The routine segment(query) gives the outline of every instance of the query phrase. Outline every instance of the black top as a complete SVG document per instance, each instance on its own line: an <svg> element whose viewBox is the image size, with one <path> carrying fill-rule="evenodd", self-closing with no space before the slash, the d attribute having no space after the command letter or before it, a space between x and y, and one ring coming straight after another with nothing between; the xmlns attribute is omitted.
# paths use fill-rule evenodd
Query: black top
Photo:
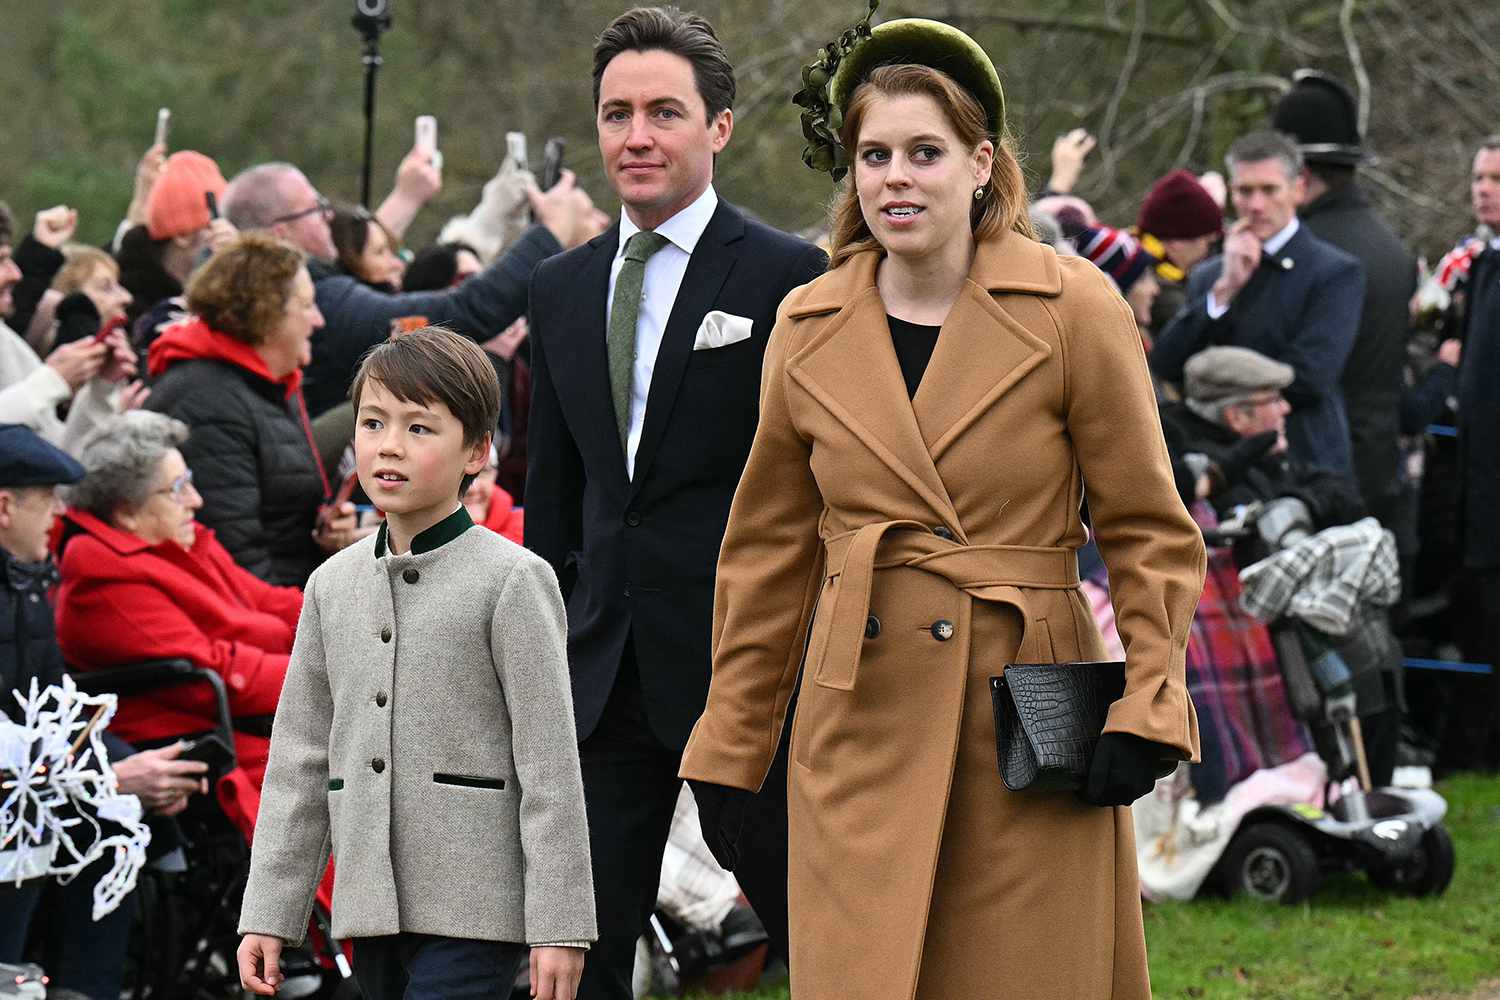
<svg viewBox="0 0 1500 1000"><path fill-rule="evenodd" d="M919 325L887 315L895 350L908 393L909 399L914 397L934 351L940 331L940 326Z"/></svg>

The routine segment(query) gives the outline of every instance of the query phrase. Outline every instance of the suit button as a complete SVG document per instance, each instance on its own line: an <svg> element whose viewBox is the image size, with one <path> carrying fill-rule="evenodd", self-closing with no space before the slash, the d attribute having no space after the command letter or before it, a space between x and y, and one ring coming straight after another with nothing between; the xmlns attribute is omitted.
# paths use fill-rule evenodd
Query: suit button
<svg viewBox="0 0 1500 1000"><path fill-rule="evenodd" d="M388 626L382 628L380 636L383 643L390 643L392 636L392 630Z"/></svg>
<svg viewBox="0 0 1500 1000"><path fill-rule="evenodd" d="M377 757L372 760L371 765L373 771L378 774L384 772L386 764L383 758Z"/></svg>
<svg viewBox="0 0 1500 1000"><path fill-rule="evenodd" d="M955 633L955 627L952 621L945 619L939 619L930 625L930 631L934 638L939 641L946 641L952 638Z"/></svg>
<svg viewBox="0 0 1500 1000"><path fill-rule="evenodd" d="M953 541L954 537L953 533L945 526L940 525L932 527L932 533L936 536L943 539Z"/></svg>
<svg viewBox="0 0 1500 1000"><path fill-rule="evenodd" d="M880 634L881 628L880 620L875 615L869 615L866 620L864 634L866 639L875 639Z"/></svg>
<svg viewBox="0 0 1500 1000"><path fill-rule="evenodd" d="M375 700L377 706L382 708L386 706L388 698L385 692L382 691L377 693Z"/></svg>
<svg viewBox="0 0 1500 1000"><path fill-rule="evenodd" d="M414 568L407 568L403 573L403 578L406 583L411 584L417 583L420 578L420 574L418 570Z"/></svg>
<svg viewBox="0 0 1500 1000"><path fill-rule="evenodd" d="M641 524L641 517L638 512L631 510L626 513L625 518L625 522L628 526L635 527Z"/></svg>

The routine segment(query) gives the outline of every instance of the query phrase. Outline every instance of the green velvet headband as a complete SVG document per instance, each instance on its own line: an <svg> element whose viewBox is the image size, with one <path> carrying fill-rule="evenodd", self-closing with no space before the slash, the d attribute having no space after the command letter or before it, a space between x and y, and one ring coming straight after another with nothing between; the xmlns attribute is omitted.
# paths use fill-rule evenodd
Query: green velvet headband
<svg viewBox="0 0 1500 1000"><path fill-rule="evenodd" d="M813 61L802 69L803 88L792 99L802 110L802 131L807 142L802 159L812 169L829 172L837 182L847 173L850 159L837 138L849 100L858 85L879 65L918 64L942 70L975 96L988 117L991 134L998 137L1005 126L1004 94L996 69L984 50L967 34L943 22L920 18L897 19L871 28L869 22L880 1L871 0L865 16L833 42L821 48Z"/></svg>

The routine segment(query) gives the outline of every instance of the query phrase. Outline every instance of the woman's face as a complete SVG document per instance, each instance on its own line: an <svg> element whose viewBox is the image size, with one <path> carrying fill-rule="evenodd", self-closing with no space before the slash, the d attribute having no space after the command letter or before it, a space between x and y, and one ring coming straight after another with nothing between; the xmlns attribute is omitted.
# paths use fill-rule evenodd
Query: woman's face
<svg viewBox="0 0 1500 1000"><path fill-rule="evenodd" d="M475 275L479 274L483 269L483 264L475 254L467 250L458 250L455 259L455 276L453 284L457 286Z"/></svg>
<svg viewBox="0 0 1500 1000"><path fill-rule="evenodd" d="M863 216L876 239L891 256L922 257L939 252L955 241L972 242L970 216L975 190L989 181L994 146L987 140L974 149L965 147L935 100L925 95L877 97L864 115L854 155L854 181Z"/></svg>
<svg viewBox="0 0 1500 1000"><path fill-rule="evenodd" d="M362 279L377 284L383 283L396 287L400 286L406 265L392 247L382 227L371 221L366 223L367 237L359 262Z"/></svg>
<svg viewBox="0 0 1500 1000"><path fill-rule="evenodd" d="M181 453L176 449L171 449L161 459L151 477L152 491L140 508L118 512L114 520L116 527L136 535L152 546L173 540L185 548L192 547L195 537L194 525L196 512L204 503L193 485L191 474Z"/></svg>
<svg viewBox="0 0 1500 1000"><path fill-rule="evenodd" d="M463 503L473 520L480 523L487 517L497 478L498 468L492 464L487 464L484 470L476 476L462 498Z"/></svg>
<svg viewBox="0 0 1500 1000"><path fill-rule="evenodd" d="M324 325L323 317L317 306L313 284L307 269L302 268L292 282L280 327L257 348L273 374L280 378L311 362L310 340L313 333Z"/></svg>
<svg viewBox="0 0 1500 1000"><path fill-rule="evenodd" d="M113 319L124 317L127 308L133 300L132 294L120 284L118 270L106 264L101 263L96 265L91 273L83 283L81 289L96 307L103 322L107 323Z"/></svg>

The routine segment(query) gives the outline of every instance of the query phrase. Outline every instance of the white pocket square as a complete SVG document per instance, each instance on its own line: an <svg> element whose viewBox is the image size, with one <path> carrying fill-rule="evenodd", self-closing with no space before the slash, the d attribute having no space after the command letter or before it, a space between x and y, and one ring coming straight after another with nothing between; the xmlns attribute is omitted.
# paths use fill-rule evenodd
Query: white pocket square
<svg viewBox="0 0 1500 1000"><path fill-rule="evenodd" d="M751 319L715 310L706 314L697 332L693 349L695 351L716 349L737 343L750 337L752 332L753 323Z"/></svg>

